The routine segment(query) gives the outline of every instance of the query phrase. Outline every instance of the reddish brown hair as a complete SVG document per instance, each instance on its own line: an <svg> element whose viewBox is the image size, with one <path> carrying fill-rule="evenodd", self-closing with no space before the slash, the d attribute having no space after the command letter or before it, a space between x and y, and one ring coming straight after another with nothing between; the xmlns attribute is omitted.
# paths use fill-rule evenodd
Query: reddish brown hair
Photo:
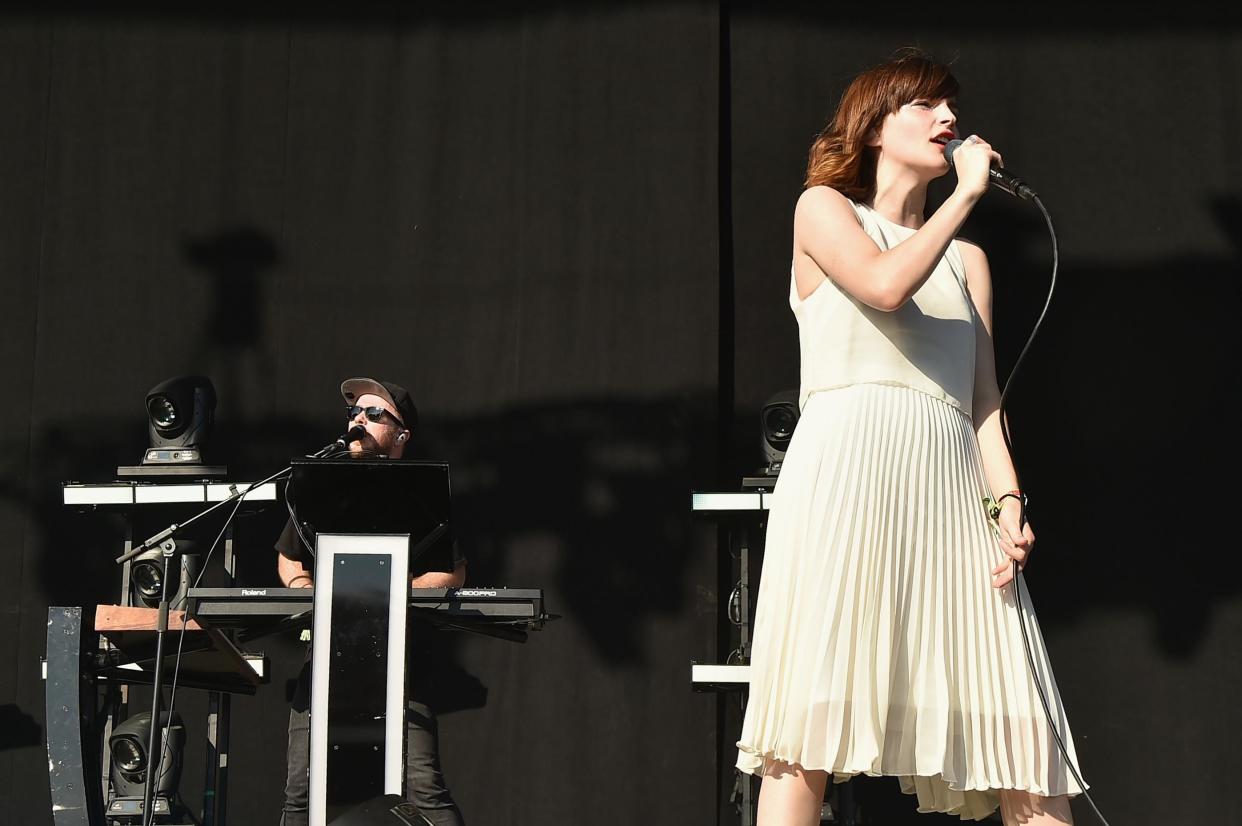
<svg viewBox="0 0 1242 826"><path fill-rule="evenodd" d="M903 49L886 63L859 74L845 91L830 122L813 142L809 154L805 188L824 184L857 201L867 201L875 192L875 149L865 145L866 138L880 127L885 117L895 112L903 105L917 99L936 101L955 98L960 86L947 66L936 62L926 54L916 49Z"/></svg>

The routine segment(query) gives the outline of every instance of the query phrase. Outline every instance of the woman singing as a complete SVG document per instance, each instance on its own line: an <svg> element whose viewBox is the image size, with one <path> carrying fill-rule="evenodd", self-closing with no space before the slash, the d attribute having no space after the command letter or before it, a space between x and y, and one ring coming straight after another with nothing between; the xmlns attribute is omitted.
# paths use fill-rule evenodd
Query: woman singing
<svg viewBox="0 0 1242 826"><path fill-rule="evenodd" d="M790 302L801 332L801 415L773 496L756 615L749 701L739 747L739 769L763 775L759 804L760 826L816 824L829 773L840 782L857 773L898 776L903 790L917 795L919 809L982 820L999 806L1006 824L1071 824L1069 797L1081 792L1059 751L1039 698L1037 682L1046 693L1057 732L1073 757L1072 740L1031 605L1015 596L1012 563L1025 564L1035 539L1030 527L1020 523L1021 493L1001 429L993 347L989 265L981 249L954 236L988 187L988 168L1002 159L984 139L971 135L953 154L958 186L939 208L925 217L928 184L948 171L943 147L957 135L956 82L947 67L913 51L855 77L810 152L806 184L795 211ZM1025 615L1037 671L1028 667L1020 624ZM1001 503L995 519L984 501L988 497Z"/></svg>

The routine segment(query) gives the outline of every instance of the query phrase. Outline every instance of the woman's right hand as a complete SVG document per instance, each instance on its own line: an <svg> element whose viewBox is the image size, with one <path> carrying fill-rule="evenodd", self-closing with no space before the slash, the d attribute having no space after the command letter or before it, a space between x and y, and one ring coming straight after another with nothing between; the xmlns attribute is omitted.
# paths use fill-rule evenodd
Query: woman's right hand
<svg viewBox="0 0 1242 826"><path fill-rule="evenodd" d="M987 142L975 135L971 135L962 142L953 153L953 166L958 178L957 190L974 199L982 197L989 184L989 172L992 166L1003 167L1003 159Z"/></svg>

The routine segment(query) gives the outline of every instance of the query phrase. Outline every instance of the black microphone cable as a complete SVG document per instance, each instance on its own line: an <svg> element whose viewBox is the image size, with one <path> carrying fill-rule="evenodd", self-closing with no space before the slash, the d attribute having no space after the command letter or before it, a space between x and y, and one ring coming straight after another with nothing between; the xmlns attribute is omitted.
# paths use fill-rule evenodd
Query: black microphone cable
<svg viewBox="0 0 1242 826"><path fill-rule="evenodd" d="M1105 826L1110 826L1092 799L1058 731L1034 660L1025 613L1022 608L1022 582L1018 560L1013 560L1013 583L1015 594L1015 607L1018 614L1028 665L1046 716L1049 728L1068 767L1078 783L1083 795L1099 820ZM1014 455L1006 414L1006 403L1010 388L1046 316L1056 285L1056 278L1059 265L1059 254L1056 234L1049 214L1038 196L1033 193L1026 199L1032 201L1041 212L1047 225L1052 245L1052 273L1046 302L1004 385L998 408L1003 439L1010 456ZM1017 497L1020 508L1020 526L1025 527L1027 520L1027 500L1024 493ZM1018 489L1023 489L1019 478Z"/></svg>
<svg viewBox="0 0 1242 826"><path fill-rule="evenodd" d="M366 434L366 430L360 425L354 425L335 441L313 454L309 454L307 458L330 459L336 459L350 454L348 444L356 438L360 438ZM305 534L296 514L295 498L292 490L293 486L291 479L285 486L283 498L292 524L299 538L307 550L314 554L314 547ZM362 457L373 456L379 456L373 451L364 448Z"/></svg>
<svg viewBox="0 0 1242 826"><path fill-rule="evenodd" d="M194 589L198 587L207 569L210 560L221 539L238 512L245 496L250 491L248 490L240 495L234 507L226 519L204 558L197 575L190 587ZM177 683L184 639L189 618L188 606L183 610L182 625L174 666L168 710L171 715L176 693Z"/></svg>
<svg viewBox="0 0 1242 826"><path fill-rule="evenodd" d="M292 498L293 492L293 487L292 480L286 483L283 499L290 518L290 522L293 526L299 538L305 547L313 553L314 547L308 540L297 518L295 510L295 505Z"/></svg>
<svg viewBox="0 0 1242 826"><path fill-rule="evenodd" d="M234 506L218 532L200 566L200 570L190 588L197 588L202 580L214 552L224 535L236 516L246 496L257 487L252 485L238 495ZM177 651L174 658L169 700L165 713L171 726L184 643L189 618L188 607L182 611L182 625L178 639ZM360 426L351 429L335 443L320 451L320 456L332 456L347 451L347 447L341 446L341 442L353 434ZM293 505L289 498L289 489L292 485L286 484L284 500L298 534L305 544L306 538L297 522ZM171 770L171 766L165 767L163 756L167 735L166 731L161 738L160 753L160 779ZM287 469L272 477L276 478L291 473L291 469ZM158 726L160 721L153 721L152 725ZM148 763L153 758L148 754Z"/></svg>
<svg viewBox="0 0 1242 826"><path fill-rule="evenodd" d="M187 625L190 619L188 605L182 609L182 626L180 630L176 655L174 659L169 701L165 712L168 720L168 728L172 723L180 668ZM221 527L202 562L198 573L190 587L197 588L207 569L210 560L221 539L236 516L245 497L254 487L249 487L237 497L236 503ZM165 744L167 740L167 727L160 741L160 771L157 780L161 779L173 768L171 759L166 765L164 760ZM148 754L148 765L153 760L152 756ZM152 721L152 725L159 726L159 721Z"/></svg>

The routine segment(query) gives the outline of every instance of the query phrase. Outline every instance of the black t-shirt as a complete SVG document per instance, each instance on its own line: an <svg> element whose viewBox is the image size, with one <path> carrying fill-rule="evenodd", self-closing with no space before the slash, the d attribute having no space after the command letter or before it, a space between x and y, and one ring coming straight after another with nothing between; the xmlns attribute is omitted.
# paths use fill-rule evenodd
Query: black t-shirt
<svg viewBox="0 0 1242 826"><path fill-rule="evenodd" d="M439 539L410 563L411 576L418 576L430 572L452 573L457 565L464 564L466 560L458 544L450 535L446 534ZM275 545L276 550L285 557L302 563L303 567L313 576L314 568L314 553L303 541L291 517L286 523ZM302 530L306 540L313 543L315 538L309 526L303 525Z"/></svg>

